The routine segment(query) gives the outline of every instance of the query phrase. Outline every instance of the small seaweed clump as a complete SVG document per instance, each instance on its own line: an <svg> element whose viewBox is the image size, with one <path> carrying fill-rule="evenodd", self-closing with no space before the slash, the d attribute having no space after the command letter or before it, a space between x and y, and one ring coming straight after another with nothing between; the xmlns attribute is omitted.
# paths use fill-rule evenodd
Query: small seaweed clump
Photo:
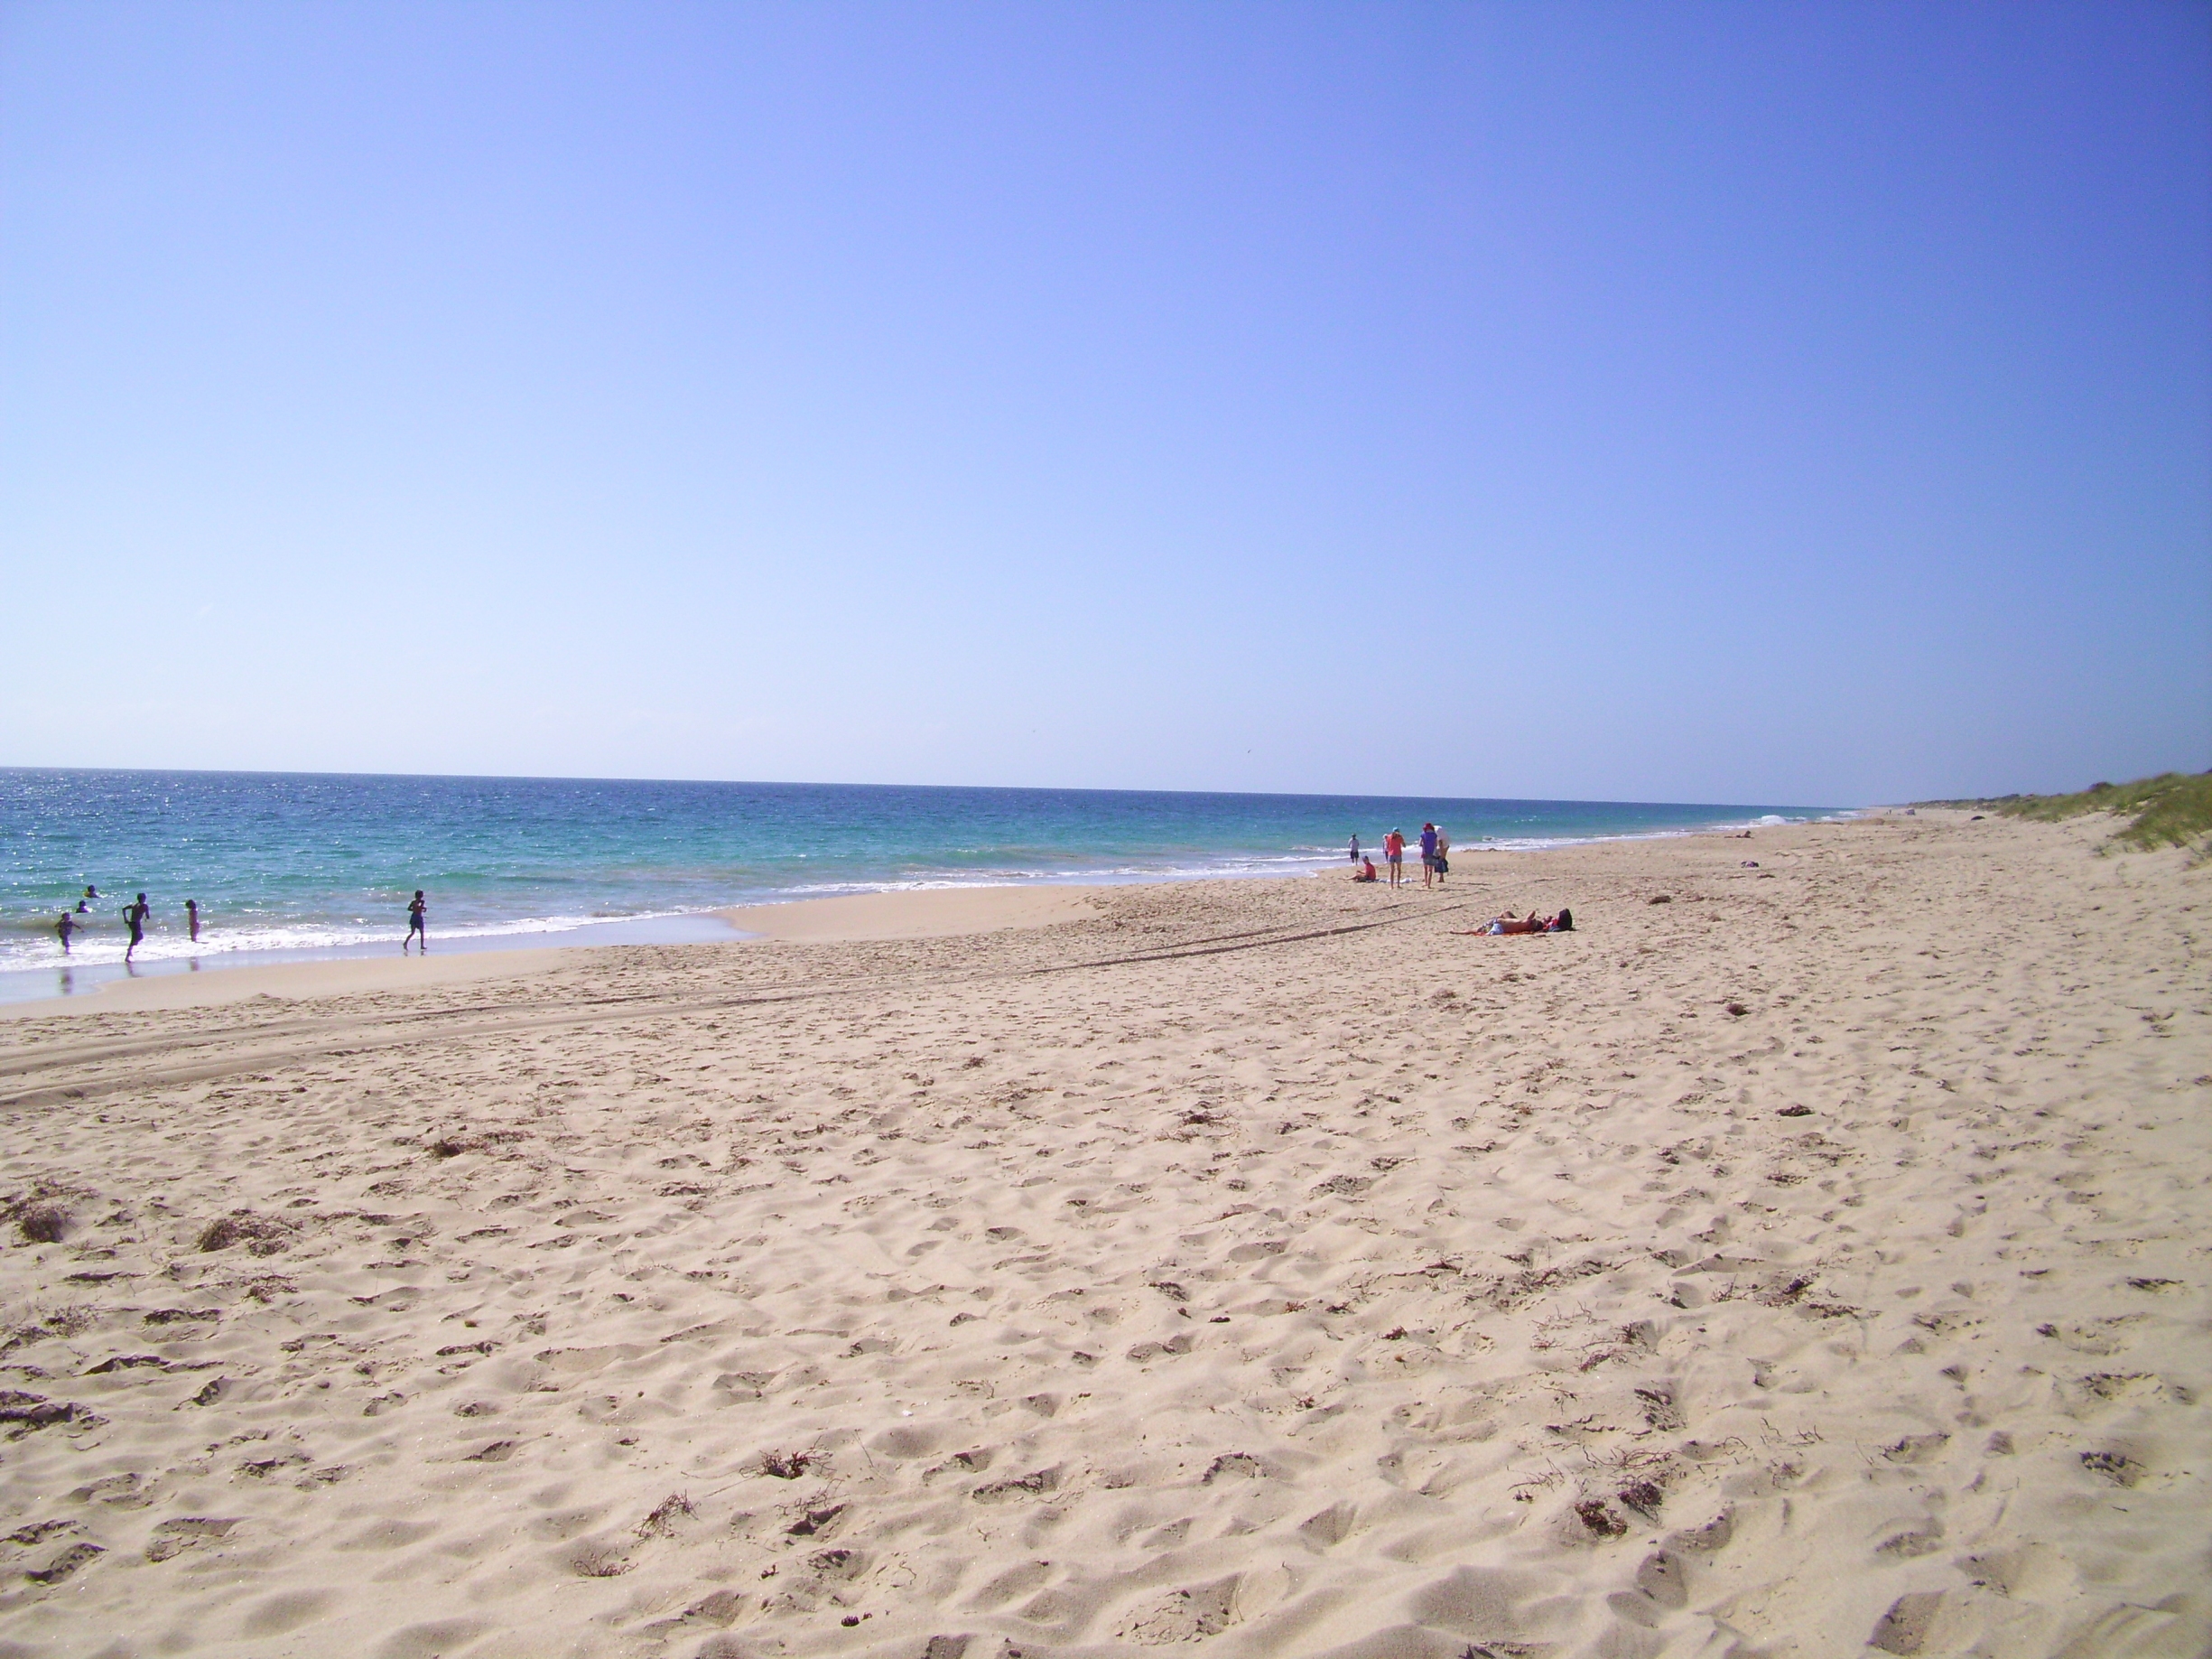
<svg viewBox="0 0 2212 1659"><path fill-rule="evenodd" d="M13 1217L24 1244L54 1244L62 1240L70 1223L69 1213L56 1205L27 1202L15 1207Z"/></svg>
<svg viewBox="0 0 2212 1659"><path fill-rule="evenodd" d="M85 1200L93 1196L88 1191L42 1179L25 1190L0 1198L0 1224L13 1224L23 1244L59 1244L74 1225L68 1200Z"/></svg>
<svg viewBox="0 0 2212 1659"><path fill-rule="evenodd" d="M1627 1524L1601 1499L1594 1498L1576 1502L1574 1511L1590 1533L1598 1537L1617 1537L1627 1532Z"/></svg>
<svg viewBox="0 0 2212 1659"><path fill-rule="evenodd" d="M284 1250L292 1241L293 1231L292 1225L279 1219L256 1216L251 1210L240 1209L216 1219L201 1231L195 1246L201 1253L219 1252L243 1241L251 1254L266 1256Z"/></svg>

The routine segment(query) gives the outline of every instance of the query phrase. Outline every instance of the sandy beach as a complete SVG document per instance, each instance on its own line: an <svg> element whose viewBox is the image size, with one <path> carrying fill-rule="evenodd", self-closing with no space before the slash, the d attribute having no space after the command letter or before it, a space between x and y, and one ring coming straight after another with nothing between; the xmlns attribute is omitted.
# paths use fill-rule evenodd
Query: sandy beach
<svg viewBox="0 0 2212 1659"><path fill-rule="evenodd" d="M2209 874L2172 853L2099 856L2100 827L1923 815L1524 853L1460 853L1441 892L1320 878L844 900L748 922L754 941L239 974L1 1011L0 1659L172 1654L968 1658L1184 1651L1393 1659L1761 1654L2202 1655L2212 1642L2207 1280L2212 1270L2212 983L2205 947ZM1469 937L1495 910L1571 904L1578 931L1537 938Z"/></svg>

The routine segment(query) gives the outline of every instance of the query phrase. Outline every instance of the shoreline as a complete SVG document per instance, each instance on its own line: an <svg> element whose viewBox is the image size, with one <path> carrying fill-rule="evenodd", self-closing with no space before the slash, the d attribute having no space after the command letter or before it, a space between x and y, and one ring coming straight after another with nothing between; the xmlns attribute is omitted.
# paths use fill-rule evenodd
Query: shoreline
<svg viewBox="0 0 2212 1659"><path fill-rule="evenodd" d="M767 943L850 943L947 938L1047 926L1095 914L1095 897L1109 887L1054 885L1048 888L990 886L895 890L727 908L683 919L714 924L712 932L691 928L679 937L572 943L516 943L544 936L496 936L500 942L467 947L439 941L432 955L399 955L393 946L363 947L345 955L239 962L106 978L71 994L0 1001L0 1021L41 1019L58 1014L203 1008L246 1001L298 1002L527 977L577 965L590 953L642 946L727 946Z"/></svg>
<svg viewBox="0 0 2212 1659"><path fill-rule="evenodd" d="M1043 876L1015 881L984 879L885 887L817 896L761 899L682 912L540 927L525 919L512 930L436 935L433 943L441 956L584 950L621 946L723 943L717 923L741 937L822 941L941 937L1074 918L1085 913L1079 904L1051 895L1093 894L1120 888L1226 881L1265 881L1322 878L1347 866L1341 854L1284 857L1298 868L1198 870L1156 875ZM57 958L0 969L0 1020L32 1007L63 1006L126 992L110 1006L205 1005L222 997L128 992L128 986L151 981L247 971L281 975L286 969L326 964L375 962L398 946L395 936L312 946L178 951L168 934L150 936L172 954L146 956L133 972L118 959ZM1907 809L1847 808L1824 818L1651 830L1587 838L1473 843L1454 848L1455 861L1562 853L1583 848L1715 837L1739 839L1746 828L1761 833ZM33 981L60 980L55 989L33 988ZM969 918L1015 918L981 924Z"/></svg>
<svg viewBox="0 0 2212 1659"><path fill-rule="evenodd" d="M404 983L404 979L377 974L377 965L389 963L396 975L403 961L426 958L400 955L400 939L396 937L352 944L277 949L241 949L149 957L133 969L117 961L54 960L40 965L0 971L0 1020L22 1016L24 1010L60 1010L79 1006L202 1006L226 997L212 988L192 997L157 989L180 983L207 987L243 973L280 989L287 974L303 974L302 983L340 983L352 969L360 983ZM433 936L435 960L497 963L513 958L638 945L725 942L735 936L711 912L584 925L558 931ZM33 989L33 981L63 981L53 992ZM472 977L497 976L497 967L476 969Z"/></svg>

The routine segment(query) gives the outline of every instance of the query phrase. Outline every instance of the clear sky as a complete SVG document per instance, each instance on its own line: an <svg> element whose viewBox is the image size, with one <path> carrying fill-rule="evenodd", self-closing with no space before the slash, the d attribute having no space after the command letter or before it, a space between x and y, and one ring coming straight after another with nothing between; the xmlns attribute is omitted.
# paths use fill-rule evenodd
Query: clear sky
<svg viewBox="0 0 2212 1659"><path fill-rule="evenodd" d="M2028 788L2212 765L2212 7L2192 5L494 5L319 4L0 5L0 762L1269 789L1835 804Z"/></svg>

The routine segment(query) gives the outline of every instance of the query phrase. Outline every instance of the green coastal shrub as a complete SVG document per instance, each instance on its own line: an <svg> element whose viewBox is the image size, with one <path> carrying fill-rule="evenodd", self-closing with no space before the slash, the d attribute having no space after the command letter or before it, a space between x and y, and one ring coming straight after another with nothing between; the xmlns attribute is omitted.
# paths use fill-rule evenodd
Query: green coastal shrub
<svg viewBox="0 0 2212 1659"><path fill-rule="evenodd" d="M1984 804L2007 816L2056 822L2096 811L2124 816L2130 821L2114 834L2115 843L2143 849L2198 845L2212 834L2212 772L2197 774L2168 773L2124 784L2098 783L2083 791L2067 795L2008 797Z"/></svg>

